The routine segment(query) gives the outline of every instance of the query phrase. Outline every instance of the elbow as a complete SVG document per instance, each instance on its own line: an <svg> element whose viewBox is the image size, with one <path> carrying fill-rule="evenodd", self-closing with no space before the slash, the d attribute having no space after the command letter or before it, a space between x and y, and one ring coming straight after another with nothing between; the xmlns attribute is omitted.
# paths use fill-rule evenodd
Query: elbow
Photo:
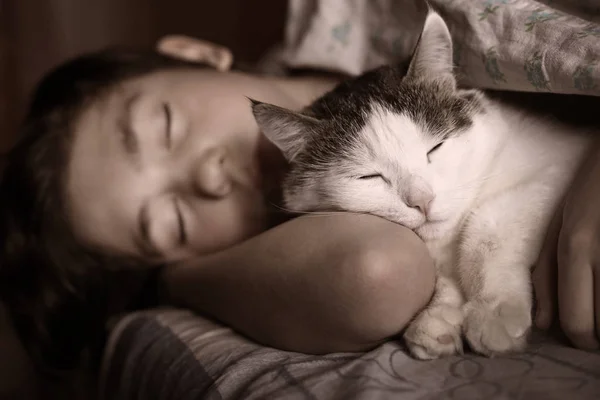
<svg viewBox="0 0 600 400"><path fill-rule="evenodd" d="M424 243L415 236L405 236L395 246L387 240L374 245L357 248L346 261L346 268L353 271L356 279L353 305L354 309L349 324L359 342L371 347L400 334L418 312L425 307L433 295L435 284L435 271L433 262Z"/></svg>

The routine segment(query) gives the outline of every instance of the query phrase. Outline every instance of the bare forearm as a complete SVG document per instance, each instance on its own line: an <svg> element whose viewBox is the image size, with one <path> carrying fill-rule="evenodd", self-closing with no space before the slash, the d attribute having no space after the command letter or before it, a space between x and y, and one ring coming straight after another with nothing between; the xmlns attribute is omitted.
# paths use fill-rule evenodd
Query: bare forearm
<svg viewBox="0 0 600 400"><path fill-rule="evenodd" d="M426 304L432 293L434 280L433 267L423 244L409 230L375 217L346 214L324 217L306 217L293 220L227 251L186 264L169 267L165 272L165 285L172 301L210 315L228 324L258 341L281 348L314 353L360 350L368 347L400 331L418 310Z"/></svg>

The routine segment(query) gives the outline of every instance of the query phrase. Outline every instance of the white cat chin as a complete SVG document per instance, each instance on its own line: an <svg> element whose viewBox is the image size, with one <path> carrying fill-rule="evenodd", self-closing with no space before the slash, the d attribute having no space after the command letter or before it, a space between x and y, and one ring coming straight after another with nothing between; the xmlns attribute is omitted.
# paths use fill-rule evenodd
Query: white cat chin
<svg viewBox="0 0 600 400"><path fill-rule="evenodd" d="M421 216L412 218L408 218L404 215L402 213L400 218L397 213L393 212L388 213L384 213L378 212L373 214L403 226L414 231L425 223L425 219Z"/></svg>
<svg viewBox="0 0 600 400"><path fill-rule="evenodd" d="M426 222L413 231L422 239L426 241L429 240L439 239L444 236L451 231L454 225L454 221L450 220L444 220L440 221L430 221Z"/></svg>

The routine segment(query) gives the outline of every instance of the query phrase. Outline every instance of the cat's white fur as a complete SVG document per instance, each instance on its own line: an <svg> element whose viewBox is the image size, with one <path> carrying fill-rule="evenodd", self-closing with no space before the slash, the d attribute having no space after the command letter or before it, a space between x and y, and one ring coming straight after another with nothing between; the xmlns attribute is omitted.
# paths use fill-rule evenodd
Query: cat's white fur
<svg viewBox="0 0 600 400"><path fill-rule="evenodd" d="M526 334L531 324L530 312L532 300L529 273L538 256L549 221L589 145L589 132L573 132L573 128L527 115L521 111L488 103L486 114L478 114L471 129L457 137L449 139L427 160L427 152L435 143L407 116L394 114L375 105L366 127L361 133L363 142L379 157L375 160L367 156L362 160L359 174L368 175L376 171L391 179L389 183L381 179L332 181L331 185L338 186L334 193L339 197L333 201L344 209L372 213L411 228L426 242L435 261L439 276L434 299L407 330L405 337L414 355L424 360L462 351L461 327L464 315L464 332L473 348L481 353L488 354L520 349L525 344ZM412 196L431 198L425 213L405 201Z"/></svg>
<svg viewBox="0 0 600 400"><path fill-rule="evenodd" d="M427 153L436 145L434 136L423 131L420 124L409 116L392 112L377 104L372 104L371 111L355 145L366 148L350 150L358 158L354 175L335 174L324 176L319 184L326 187L330 202L340 209L374 214L406 226L415 231L426 243L435 260L438 276L434 298L409 326L404 336L412 354L421 359L430 359L461 352L463 335L475 351L488 355L523 349L531 323L532 293L529 270L537 259L549 222L590 144L590 133L533 115L482 96L486 112L475 114L471 128L448 140L428 158ZM452 81L451 38L443 19L436 13L430 12L408 74L423 74ZM302 195L288 196L286 206L296 210L320 209L318 188L308 188ZM356 179L355 175L367 176L380 173L386 178Z"/></svg>

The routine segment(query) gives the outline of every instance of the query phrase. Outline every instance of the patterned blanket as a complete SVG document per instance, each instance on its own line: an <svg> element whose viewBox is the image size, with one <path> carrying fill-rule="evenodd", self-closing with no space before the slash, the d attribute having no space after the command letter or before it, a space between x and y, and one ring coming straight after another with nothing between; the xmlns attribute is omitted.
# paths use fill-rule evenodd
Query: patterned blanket
<svg viewBox="0 0 600 400"><path fill-rule="evenodd" d="M220 325L186 311L174 309L162 309L132 314L120 320L113 332L106 350L102 371L100 400L131 400L269 399L377 400L382 399L423 400L430 399L496 399L563 400L567 398L582 400L596 400L600 398L600 353L589 353L562 345L557 341L537 335L526 353L491 359L470 354L431 361L418 361L409 357L400 342L391 341L365 354L335 354L316 356L281 351L256 344Z"/></svg>
<svg viewBox="0 0 600 400"><path fill-rule="evenodd" d="M593 0L428 0L445 19L451 31L454 42L454 61L462 83L472 87L520 91L530 91L600 95L600 2ZM330 70L355 75L385 63L403 62L409 59L424 20L424 3L420 0L291 0L282 61L287 66Z"/></svg>

